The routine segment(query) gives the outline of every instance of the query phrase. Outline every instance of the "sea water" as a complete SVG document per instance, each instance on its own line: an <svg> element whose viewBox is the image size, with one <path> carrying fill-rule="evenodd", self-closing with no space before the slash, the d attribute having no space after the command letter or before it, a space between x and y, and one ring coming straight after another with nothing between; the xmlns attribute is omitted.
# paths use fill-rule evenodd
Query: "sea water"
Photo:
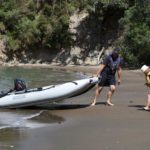
<svg viewBox="0 0 150 150"><path fill-rule="evenodd" d="M51 114L49 110L37 109L33 108L25 109L24 108L18 109L6 109L0 108L0 150L3 149L13 149L13 145L9 144L13 141L26 136L26 132L28 132L28 130L41 128L47 126L51 125L51 124L63 122L65 119L60 116L56 116L52 114ZM17 78L25 80L28 88L40 87L49 85L54 84L59 84L79 79L85 78L84 74L54 69L47 68L23 67L1 67L0 70L0 91L6 91L13 88L14 86L14 79Z"/></svg>

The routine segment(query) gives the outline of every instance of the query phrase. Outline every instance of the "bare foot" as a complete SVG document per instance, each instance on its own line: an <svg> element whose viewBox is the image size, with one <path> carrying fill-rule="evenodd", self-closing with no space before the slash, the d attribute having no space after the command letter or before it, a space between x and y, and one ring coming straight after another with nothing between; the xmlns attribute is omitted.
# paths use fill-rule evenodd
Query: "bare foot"
<svg viewBox="0 0 150 150"><path fill-rule="evenodd" d="M96 100L95 100L89 105L91 106L95 106L96 102Z"/></svg>
<svg viewBox="0 0 150 150"><path fill-rule="evenodd" d="M114 106L114 104L109 101L108 101L105 103L109 106Z"/></svg>
<svg viewBox="0 0 150 150"><path fill-rule="evenodd" d="M144 106L144 110L150 110L150 109L147 105L145 108Z"/></svg>

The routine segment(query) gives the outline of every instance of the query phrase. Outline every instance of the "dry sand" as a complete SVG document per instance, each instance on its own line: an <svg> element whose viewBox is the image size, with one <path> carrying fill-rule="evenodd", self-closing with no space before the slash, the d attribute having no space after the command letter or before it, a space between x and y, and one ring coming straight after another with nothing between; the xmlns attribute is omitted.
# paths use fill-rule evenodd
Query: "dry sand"
<svg viewBox="0 0 150 150"><path fill-rule="evenodd" d="M117 86L117 90L113 98L113 101L116 105L112 107L105 105L107 90L107 88L103 90L101 95L98 99L96 106L90 107L89 108L87 104L91 103L91 99L93 98L95 92L95 88L84 94L83 95L66 100L62 105L58 106L54 109L51 108L47 109L49 112L57 116L62 117L65 121L58 124L52 124L51 126L34 130L29 130L28 137L17 143L15 150L80 150L145 150L149 149L149 142L150 136L149 132L150 128L150 111L145 111L141 108L146 104L148 90L144 84L144 75L139 71L131 71L127 70L123 72L123 81L121 85ZM77 71L82 71L94 73L97 69L97 67L70 67Z"/></svg>

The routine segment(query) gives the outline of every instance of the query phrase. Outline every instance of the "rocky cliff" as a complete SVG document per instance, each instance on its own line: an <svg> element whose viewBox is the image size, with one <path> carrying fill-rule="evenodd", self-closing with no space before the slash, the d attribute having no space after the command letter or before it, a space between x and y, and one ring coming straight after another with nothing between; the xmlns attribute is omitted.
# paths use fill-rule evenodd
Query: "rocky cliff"
<svg viewBox="0 0 150 150"><path fill-rule="evenodd" d="M124 14L124 9L110 6L112 7L108 7L101 12L103 14L97 13L91 13L91 14L86 11L79 11L77 10L70 18L70 24L69 29L72 35L73 41L74 39L74 44L69 48L63 48L59 51L50 51L41 49L34 51L36 52L25 53L22 51L20 55L19 53L20 58L17 57L17 54L10 63L44 63L62 64L65 65L71 64L80 65L97 65L99 62L99 60L102 55L102 53L106 53L108 51L112 50L113 47L118 46L120 42L120 38L122 34L122 30L119 25L119 20ZM0 58L2 63L7 61L7 57L5 53L5 45L3 41L1 41L0 44Z"/></svg>
<svg viewBox="0 0 150 150"><path fill-rule="evenodd" d="M112 50L114 46L120 46L120 42L122 37L123 30L120 28L119 24L119 20L124 14L124 10L120 8L112 7L110 8L109 8L103 12L103 16L98 16L95 14L89 14L88 12L84 11L81 12L77 11L70 17L70 31L73 35L74 43L70 49L66 49L62 51L55 57L54 61L65 64L72 64L81 65L79 64L86 65L97 65L99 62L103 53L107 53Z"/></svg>

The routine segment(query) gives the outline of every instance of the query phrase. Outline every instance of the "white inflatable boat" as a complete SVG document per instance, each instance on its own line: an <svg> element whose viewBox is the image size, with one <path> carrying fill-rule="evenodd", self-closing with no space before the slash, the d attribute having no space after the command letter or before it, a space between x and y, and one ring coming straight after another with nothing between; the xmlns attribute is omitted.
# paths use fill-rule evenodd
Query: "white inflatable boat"
<svg viewBox="0 0 150 150"><path fill-rule="evenodd" d="M7 93L8 94L6 94L0 98L0 107L9 108L16 108L29 106L38 105L51 102L56 102L61 100L79 95L83 93L84 93L90 89L97 83L98 79L97 77L93 77L91 78L83 79L65 83L57 85L52 85L39 88L29 89L24 91Z"/></svg>

